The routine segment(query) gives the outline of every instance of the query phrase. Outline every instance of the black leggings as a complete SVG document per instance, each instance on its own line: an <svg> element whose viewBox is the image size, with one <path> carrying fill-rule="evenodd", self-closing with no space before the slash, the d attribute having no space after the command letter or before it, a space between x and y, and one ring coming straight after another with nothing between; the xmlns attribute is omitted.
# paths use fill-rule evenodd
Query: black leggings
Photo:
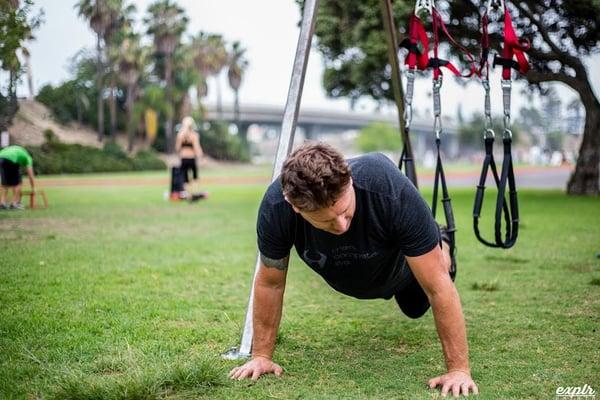
<svg viewBox="0 0 600 400"><path fill-rule="evenodd" d="M181 167L180 165L181 172L184 178L184 183L189 183L189 172L191 169L193 177L193 181L198 179L198 173L197 169L196 160L195 158L182 158L181 161Z"/></svg>

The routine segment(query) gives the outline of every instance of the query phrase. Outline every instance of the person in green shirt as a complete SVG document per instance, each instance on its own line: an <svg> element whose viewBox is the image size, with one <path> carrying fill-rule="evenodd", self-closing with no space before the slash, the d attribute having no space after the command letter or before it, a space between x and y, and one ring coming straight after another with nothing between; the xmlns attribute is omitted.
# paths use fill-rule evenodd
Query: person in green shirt
<svg viewBox="0 0 600 400"><path fill-rule="evenodd" d="M31 156L23 147L14 145L0 150L0 170L2 190L0 198L0 209L23 209L21 202L21 191L22 181L20 167L25 168L29 179L32 193L35 193L35 187L33 167L33 161ZM8 205L7 200L9 189L12 189L12 204Z"/></svg>

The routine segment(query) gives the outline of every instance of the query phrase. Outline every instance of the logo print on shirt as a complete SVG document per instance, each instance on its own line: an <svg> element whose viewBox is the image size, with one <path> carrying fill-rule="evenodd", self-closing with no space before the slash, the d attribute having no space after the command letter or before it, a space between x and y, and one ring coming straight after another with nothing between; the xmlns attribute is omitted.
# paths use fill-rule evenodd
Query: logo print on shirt
<svg viewBox="0 0 600 400"><path fill-rule="evenodd" d="M303 254L304 259L310 266L314 267L318 267L319 269L323 269L325 265L327 259L326 255L316 250L306 249Z"/></svg>

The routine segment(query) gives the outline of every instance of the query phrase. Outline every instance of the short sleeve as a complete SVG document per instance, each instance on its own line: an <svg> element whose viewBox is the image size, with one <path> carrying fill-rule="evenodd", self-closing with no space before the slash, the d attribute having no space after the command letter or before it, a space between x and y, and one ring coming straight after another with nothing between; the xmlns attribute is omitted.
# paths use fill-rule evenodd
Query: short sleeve
<svg viewBox="0 0 600 400"><path fill-rule="evenodd" d="M405 256L414 257L422 255L427 253L440 243L440 236L438 224L435 220L429 207L416 188L411 184L405 185L397 201L397 206L394 208L396 212L392 214L395 234L399 241L401 250Z"/></svg>
<svg viewBox="0 0 600 400"><path fill-rule="evenodd" d="M293 210L283 198L282 194L280 200L274 199L274 189L278 189L272 185L264 196L259 209L257 220L257 241L259 250L261 254L269 258L277 260L284 258L288 256L293 245L295 219Z"/></svg>

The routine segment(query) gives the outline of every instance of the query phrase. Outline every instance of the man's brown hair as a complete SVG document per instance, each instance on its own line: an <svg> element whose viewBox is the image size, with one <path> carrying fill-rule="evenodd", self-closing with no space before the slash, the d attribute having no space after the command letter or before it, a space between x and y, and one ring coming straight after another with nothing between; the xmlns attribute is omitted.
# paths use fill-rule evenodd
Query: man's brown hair
<svg viewBox="0 0 600 400"><path fill-rule="evenodd" d="M351 175L349 166L340 153L329 145L322 142L307 142L297 149L288 157L283 166L281 176L281 182L283 193L290 202L297 208L303 211L313 211L332 206L338 199L350 181Z"/></svg>

